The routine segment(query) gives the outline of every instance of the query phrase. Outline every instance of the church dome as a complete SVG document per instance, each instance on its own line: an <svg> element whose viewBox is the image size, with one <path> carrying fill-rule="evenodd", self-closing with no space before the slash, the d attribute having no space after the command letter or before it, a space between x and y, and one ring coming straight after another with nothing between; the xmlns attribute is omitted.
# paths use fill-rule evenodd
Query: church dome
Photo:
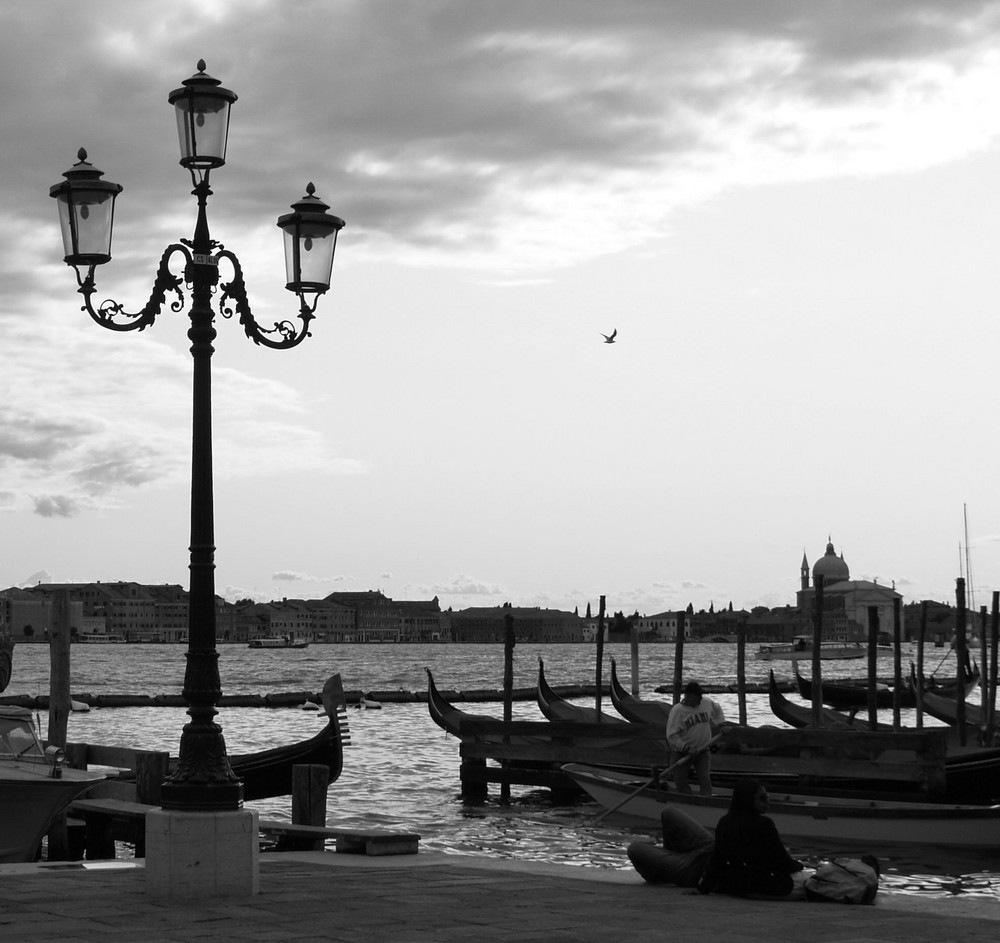
<svg viewBox="0 0 1000 943"><path fill-rule="evenodd" d="M848 566L841 555L837 557L832 541L827 544L825 555L816 561L812 570L814 584L817 576L823 576L825 585L851 579Z"/></svg>

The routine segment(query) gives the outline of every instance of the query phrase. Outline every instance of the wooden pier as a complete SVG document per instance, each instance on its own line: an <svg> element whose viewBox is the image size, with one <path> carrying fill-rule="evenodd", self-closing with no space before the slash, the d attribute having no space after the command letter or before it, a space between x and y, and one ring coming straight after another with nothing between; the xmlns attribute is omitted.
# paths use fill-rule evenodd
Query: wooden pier
<svg viewBox="0 0 1000 943"><path fill-rule="evenodd" d="M719 740L719 751L713 759L713 769L717 775L780 775L814 786L830 779L866 781L931 799L942 797L945 791L946 732L941 728L905 732L734 727ZM669 766L663 728L658 725L634 724L626 725L518 721L507 724L493 720L461 720L460 777L463 796L484 797L490 784L548 787L557 795L569 795L580 791L561 770L562 764L573 763L636 769L646 774Z"/></svg>
<svg viewBox="0 0 1000 943"><path fill-rule="evenodd" d="M160 787L167 773L169 754L83 744L71 744L66 748L72 764L84 767L96 765L117 768L125 772L125 778L99 783L87 796L70 803L67 819L67 856L72 860L107 860L116 858L116 842L134 846L136 857L145 857L145 819L149 812L159 809ZM413 854L418 852L420 835L383 829L360 829L328 825L326 819L326 801L329 770L326 766L294 765L292 773L291 820L259 819L259 830L261 837L274 842L274 851L323 850L327 842L333 842L336 852L371 855Z"/></svg>

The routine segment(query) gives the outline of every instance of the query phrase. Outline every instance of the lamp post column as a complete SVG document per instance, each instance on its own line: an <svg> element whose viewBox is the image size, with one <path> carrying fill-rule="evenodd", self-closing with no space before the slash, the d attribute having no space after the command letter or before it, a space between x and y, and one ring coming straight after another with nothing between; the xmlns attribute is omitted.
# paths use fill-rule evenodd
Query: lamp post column
<svg viewBox="0 0 1000 943"><path fill-rule="evenodd" d="M243 785L230 768L222 728L214 720L221 691L216 643L214 503L211 362L216 334L211 304L213 289L218 281L218 269L208 228L206 206L211 191L205 179L194 190L199 206L190 262L184 275L191 286L190 327L188 333L193 361L191 519L189 618L189 637L183 693L191 720L182 731L177 769L162 787L162 804L165 809L220 811L238 809L242 805Z"/></svg>
<svg viewBox="0 0 1000 943"><path fill-rule="evenodd" d="M162 786L162 808L149 812L146 819L146 879L150 893L187 900L218 894L258 892L258 812L243 809L243 785L230 766L221 726L215 722L221 695L216 633L215 559L211 362L216 334L212 304L223 319L238 315L240 326L253 342L274 349L290 350L309 336L317 301L329 288L337 234L345 225L315 193L314 185L276 221L285 236L286 288L299 298L298 323L285 319L268 328L259 324L251 311L239 259L210 237L207 216L210 172L224 165L230 108L238 97L205 72L205 61L198 61L198 71L168 95L177 120L183 167L189 171L199 207L193 238L169 245L162 255L149 299L142 310L132 313L110 298L94 306L96 267L109 263L115 200L123 187L105 180L80 148L77 162L49 192L57 201L66 262L75 270L84 310L104 329L139 332L154 324L166 303L175 313L185 308L185 289L190 292L188 336L193 360L189 631L183 692L190 718L181 735L177 767ZM170 263L180 255L186 260L183 276L176 275ZM224 259L232 276L220 281L219 262Z"/></svg>

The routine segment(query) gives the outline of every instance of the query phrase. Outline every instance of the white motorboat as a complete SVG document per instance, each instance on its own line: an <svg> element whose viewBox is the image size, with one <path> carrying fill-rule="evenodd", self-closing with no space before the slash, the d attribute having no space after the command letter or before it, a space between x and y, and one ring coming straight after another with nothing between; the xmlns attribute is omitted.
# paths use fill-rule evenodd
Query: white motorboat
<svg viewBox="0 0 1000 943"><path fill-rule="evenodd" d="M796 661L813 659L813 642L811 636L799 635L790 643L765 644L760 646L754 657L758 660L787 660ZM867 653L867 647L859 642L839 641L821 642L820 660L838 660L863 658Z"/></svg>
<svg viewBox="0 0 1000 943"><path fill-rule="evenodd" d="M62 751L54 747L44 748L35 731L30 710L21 707L0 706L0 863L34 861L42 840L55 816L73 800L97 783L107 778L107 774L66 768Z"/></svg>

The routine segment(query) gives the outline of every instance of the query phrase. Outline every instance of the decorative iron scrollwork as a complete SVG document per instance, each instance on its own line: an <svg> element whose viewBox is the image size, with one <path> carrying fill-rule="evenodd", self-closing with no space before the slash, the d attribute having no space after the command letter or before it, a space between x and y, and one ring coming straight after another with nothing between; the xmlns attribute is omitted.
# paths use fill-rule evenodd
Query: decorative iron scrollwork
<svg viewBox="0 0 1000 943"><path fill-rule="evenodd" d="M178 251L185 257L187 263L191 263L191 253L181 244L172 244L166 248L161 258L152 290L148 302L141 311L134 313L125 311L123 304L111 299L105 300L95 309L92 303L92 296L97 291L94 276L95 266L90 266L86 276L81 279L78 272L79 292L84 296L84 304L81 310L87 311L94 321L107 329L119 331L143 330L154 323L167 301L167 292L173 292L177 297L169 303L170 311L179 312L185 307L185 297L181 286L185 283L182 275L174 275L170 269L170 258Z"/></svg>
<svg viewBox="0 0 1000 943"><path fill-rule="evenodd" d="M247 336L257 344L276 349L288 349L296 346L310 335L309 324L314 317L315 301L311 308L300 295L300 328L289 320L275 321L272 329L266 329L260 326L250 308L241 266L236 256L228 250L223 249L216 254L217 259L225 258L230 262L235 276L229 281L220 283L222 292L218 304L220 314L227 319L237 314ZM269 335L279 335L279 340Z"/></svg>

